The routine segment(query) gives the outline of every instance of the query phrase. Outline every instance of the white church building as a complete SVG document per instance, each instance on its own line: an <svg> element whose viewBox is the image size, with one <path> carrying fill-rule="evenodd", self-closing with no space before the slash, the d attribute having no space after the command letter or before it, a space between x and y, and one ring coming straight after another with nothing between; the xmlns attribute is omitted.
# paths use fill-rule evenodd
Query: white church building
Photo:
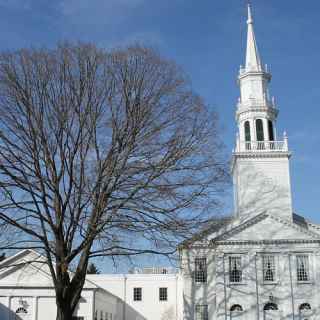
<svg viewBox="0 0 320 320"><path fill-rule="evenodd" d="M245 66L241 67L238 78L240 94L236 112L238 131L231 167L234 185L235 216L215 220L209 228L179 246L180 260L178 271L163 268L145 269L129 274L105 274L88 276L74 320L225 320L229 319L256 320L315 320L320 319L320 227L293 213L289 167L290 153L286 134L281 137L277 134L276 125L278 110L268 91L271 75L261 61L256 43L250 6L248 9L248 30ZM32 250L24 250L0 263L0 320L54 320L56 315L54 289L44 258Z"/></svg>

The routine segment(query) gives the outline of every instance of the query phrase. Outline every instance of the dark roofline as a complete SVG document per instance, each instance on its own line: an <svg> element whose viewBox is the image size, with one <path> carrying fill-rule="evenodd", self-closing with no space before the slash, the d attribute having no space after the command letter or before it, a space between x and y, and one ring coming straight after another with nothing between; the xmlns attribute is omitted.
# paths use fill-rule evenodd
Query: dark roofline
<svg viewBox="0 0 320 320"><path fill-rule="evenodd" d="M182 249L187 247L191 244L202 239L206 236L212 233L217 231L235 219L235 217L230 215L231 216L227 216L219 218L214 218L208 221L209 225L209 226L198 232L188 239L185 240L178 245L178 249Z"/></svg>

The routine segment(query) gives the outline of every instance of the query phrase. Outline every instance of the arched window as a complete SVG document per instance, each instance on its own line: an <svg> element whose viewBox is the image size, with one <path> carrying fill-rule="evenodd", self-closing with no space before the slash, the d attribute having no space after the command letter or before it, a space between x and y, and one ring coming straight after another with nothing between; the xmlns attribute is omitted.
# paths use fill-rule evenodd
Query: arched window
<svg viewBox="0 0 320 320"><path fill-rule="evenodd" d="M27 314L28 313L26 309L22 307L20 307L16 310L16 314Z"/></svg>
<svg viewBox="0 0 320 320"><path fill-rule="evenodd" d="M309 320L312 318L310 318L312 313L310 304L308 303L302 303L299 307L299 319L304 320Z"/></svg>
<svg viewBox="0 0 320 320"><path fill-rule="evenodd" d="M256 127L257 137L257 141L264 141L264 135L263 124L262 119L257 119L256 122Z"/></svg>
<svg viewBox="0 0 320 320"><path fill-rule="evenodd" d="M309 310L311 310L311 307L309 303L304 303L300 305L299 308L300 311Z"/></svg>
<svg viewBox="0 0 320 320"><path fill-rule="evenodd" d="M250 125L249 121L247 121L244 123L245 137L245 141L251 141L251 138Z"/></svg>
<svg viewBox="0 0 320 320"><path fill-rule="evenodd" d="M268 127L269 137L269 141L274 141L274 133L273 124L271 120L268 120Z"/></svg>
<svg viewBox="0 0 320 320"><path fill-rule="evenodd" d="M239 312L243 311L243 309L241 305L237 304L233 305L232 306L230 309L231 312Z"/></svg>
<svg viewBox="0 0 320 320"><path fill-rule="evenodd" d="M278 310L278 306L274 303L270 303L272 302L268 303L264 306L264 310L266 311L271 310Z"/></svg>

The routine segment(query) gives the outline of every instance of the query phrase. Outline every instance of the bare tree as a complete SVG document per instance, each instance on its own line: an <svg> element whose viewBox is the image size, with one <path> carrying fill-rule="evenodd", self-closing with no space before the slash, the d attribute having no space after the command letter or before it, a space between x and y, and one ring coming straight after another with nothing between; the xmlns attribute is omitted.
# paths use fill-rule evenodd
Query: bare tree
<svg viewBox="0 0 320 320"><path fill-rule="evenodd" d="M24 50L0 55L0 224L7 232L7 249L37 248L46 254L56 293L57 319L66 320L71 318L79 300L84 283L89 259L98 256L127 256L145 253L169 253L174 251L176 243L202 227L207 218L207 213L219 205L219 198L227 180L225 163L215 114L209 113L201 98L194 93L185 75L174 63L163 58L154 50L140 46L134 46L109 52L99 49L92 45L77 45L63 44L52 50Z"/></svg>

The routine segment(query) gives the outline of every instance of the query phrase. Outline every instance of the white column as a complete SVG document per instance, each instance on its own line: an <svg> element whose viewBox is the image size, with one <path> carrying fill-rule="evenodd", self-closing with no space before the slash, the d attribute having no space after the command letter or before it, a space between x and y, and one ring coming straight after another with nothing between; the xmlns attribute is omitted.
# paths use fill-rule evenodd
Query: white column
<svg viewBox="0 0 320 320"><path fill-rule="evenodd" d="M126 320L127 316L126 318L127 308L127 277L128 276L124 275L124 289L123 287L124 291L123 304L123 320Z"/></svg>
<svg viewBox="0 0 320 320"><path fill-rule="evenodd" d="M7 319L10 320L11 320L11 311L12 313L11 308L11 301L12 297L10 295L8 298L7 308L8 306L7 315Z"/></svg>
<svg viewBox="0 0 320 320"><path fill-rule="evenodd" d="M255 251L254 257L254 261L255 277L256 295L256 314L257 320L261 319L260 318L260 309L259 292L259 283L258 268L257 266L259 261L258 260L259 257Z"/></svg>
<svg viewBox="0 0 320 320"><path fill-rule="evenodd" d="M270 140L269 137L268 123L268 119L264 118L262 119L263 123L264 135L264 139L265 141L269 141Z"/></svg>
<svg viewBox="0 0 320 320"><path fill-rule="evenodd" d="M283 256L287 256L289 268L290 283L291 299L291 308L292 318L294 320L295 318L295 300L294 296L293 279L294 276L293 273L292 255L289 253L287 253Z"/></svg>
<svg viewBox="0 0 320 320"><path fill-rule="evenodd" d="M245 132L244 125L245 121L241 121L239 124L239 129L240 141L245 141Z"/></svg>
<svg viewBox="0 0 320 320"><path fill-rule="evenodd" d="M320 281L320 251L316 251L314 255L314 258L313 263L314 263L312 271L313 271L313 280L315 283L319 283ZM313 308L317 310L319 310L320 308L320 286L316 286L316 296L314 300L318 304L313 307L311 306Z"/></svg>
<svg viewBox="0 0 320 320"><path fill-rule="evenodd" d="M256 119L254 118L249 121L251 121L252 135L251 140L253 141L257 141L257 136L256 123Z"/></svg>
<svg viewBox="0 0 320 320"><path fill-rule="evenodd" d="M273 123L274 139L276 141L278 141L277 135L276 120L274 120Z"/></svg>
<svg viewBox="0 0 320 320"><path fill-rule="evenodd" d="M216 311L215 309L216 317L213 319L220 320L226 320L226 279L224 261L224 254L221 252L217 252L215 256L215 276L216 280L214 286L215 286L216 302Z"/></svg>
<svg viewBox="0 0 320 320"><path fill-rule="evenodd" d="M255 141L256 137L255 139L255 128L253 119L249 119L250 129L250 139L251 141Z"/></svg>
<svg viewBox="0 0 320 320"><path fill-rule="evenodd" d="M227 273L226 262L226 256L224 253L222 257L223 261L223 276L224 294L224 306L225 320L227 320L228 314L228 307L227 294L226 275L227 277L226 271Z"/></svg>
<svg viewBox="0 0 320 320"><path fill-rule="evenodd" d="M178 276L176 273L175 280L175 318L178 319Z"/></svg>
<svg viewBox="0 0 320 320"><path fill-rule="evenodd" d="M33 315L32 320L37 320L38 303L38 297L36 296L34 297L33 298Z"/></svg>

